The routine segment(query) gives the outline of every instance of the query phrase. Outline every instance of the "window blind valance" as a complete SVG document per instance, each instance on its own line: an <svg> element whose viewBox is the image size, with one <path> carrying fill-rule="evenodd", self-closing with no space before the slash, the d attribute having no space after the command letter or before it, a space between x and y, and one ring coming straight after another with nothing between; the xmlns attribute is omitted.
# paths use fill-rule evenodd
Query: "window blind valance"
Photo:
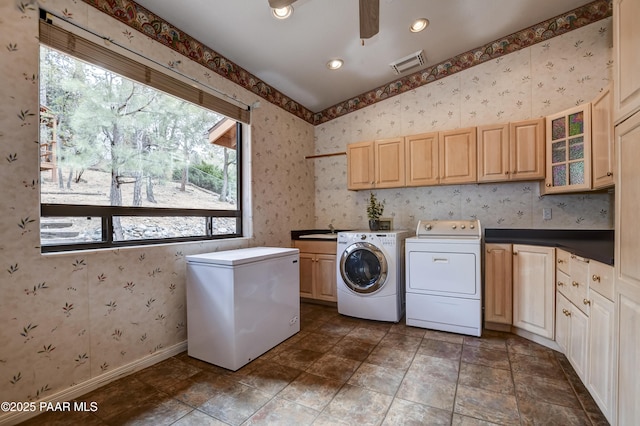
<svg viewBox="0 0 640 426"><path fill-rule="evenodd" d="M249 110L233 104L191 85L93 42L83 38L71 32L40 19L39 30L39 38L41 43L79 59L99 66L118 74L166 93L211 110L230 118L248 124L250 123L250 114Z"/></svg>

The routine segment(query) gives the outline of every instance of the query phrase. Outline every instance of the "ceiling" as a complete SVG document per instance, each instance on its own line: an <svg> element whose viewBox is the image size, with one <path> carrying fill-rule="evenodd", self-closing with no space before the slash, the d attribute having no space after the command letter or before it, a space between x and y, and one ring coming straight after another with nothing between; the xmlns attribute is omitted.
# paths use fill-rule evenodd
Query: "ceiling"
<svg viewBox="0 0 640 426"><path fill-rule="evenodd" d="M277 20L272 16L267 0L135 0L139 4L257 77L269 85L313 112L317 112L421 69L416 68L397 76L389 64L423 48L426 58L425 68L588 3L589 0L380 0L380 32L362 44L359 38L358 0L299 0L295 2L293 15L288 20ZM410 33L409 26L414 19L423 17L430 21L428 28L421 33ZM332 71L325 66L331 58L341 58L346 62L341 69Z"/></svg>

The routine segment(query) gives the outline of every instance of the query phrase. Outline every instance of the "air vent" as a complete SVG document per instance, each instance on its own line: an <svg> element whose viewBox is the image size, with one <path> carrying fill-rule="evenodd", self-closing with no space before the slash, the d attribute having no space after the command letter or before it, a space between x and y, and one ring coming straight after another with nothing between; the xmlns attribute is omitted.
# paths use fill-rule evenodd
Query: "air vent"
<svg viewBox="0 0 640 426"><path fill-rule="evenodd" d="M424 51L420 50L396 61L391 63L390 66L396 74L400 74L411 69L419 67L426 63L426 59L424 55Z"/></svg>

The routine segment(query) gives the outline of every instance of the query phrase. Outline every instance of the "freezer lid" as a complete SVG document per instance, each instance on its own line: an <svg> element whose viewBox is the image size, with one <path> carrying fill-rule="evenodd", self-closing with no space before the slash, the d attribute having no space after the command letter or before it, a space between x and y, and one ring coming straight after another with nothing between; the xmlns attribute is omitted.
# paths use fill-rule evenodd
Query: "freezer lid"
<svg viewBox="0 0 640 426"><path fill-rule="evenodd" d="M186 256L187 263L197 264L225 265L230 266L241 265L286 256L299 254L299 250L295 248L263 247L248 248L191 255Z"/></svg>

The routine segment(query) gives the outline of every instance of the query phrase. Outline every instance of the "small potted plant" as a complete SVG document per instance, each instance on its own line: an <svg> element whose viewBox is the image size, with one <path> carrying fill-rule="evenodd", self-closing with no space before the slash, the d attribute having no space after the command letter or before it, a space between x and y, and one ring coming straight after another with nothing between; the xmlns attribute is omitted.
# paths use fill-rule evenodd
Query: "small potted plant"
<svg viewBox="0 0 640 426"><path fill-rule="evenodd" d="M378 202L375 194L371 192L370 194L369 201L367 208L367 214L369 221L369 227L371 231L375 231L379 230L379 220L384 210L384 202Z"/></svg>

